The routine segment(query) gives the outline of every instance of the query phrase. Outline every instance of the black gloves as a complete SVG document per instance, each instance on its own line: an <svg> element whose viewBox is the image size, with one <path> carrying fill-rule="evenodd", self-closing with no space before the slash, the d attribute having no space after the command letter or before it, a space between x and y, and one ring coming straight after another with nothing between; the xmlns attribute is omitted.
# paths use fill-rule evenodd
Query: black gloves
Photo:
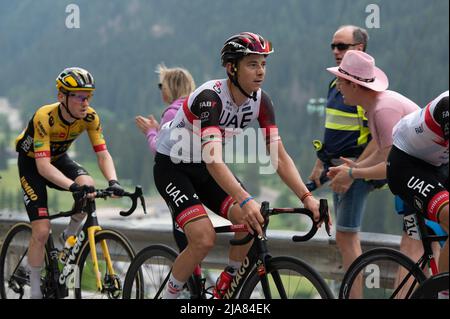
<svg viewBox="0 0 450 319"><path fill-rule="evenodd" d="M84 197L86 194L93 193L95 192L95 188L94 186L82 185L82 186L74 182L69 188L69 191L72 192L72 195L75 200L78 200Z"/></svg>
<svg viewBox="0 0 450 319"><path fill-rule="evenodd" d="M110 180L109 183L109 187L105 190L110 191L115 195L118 196L124 196L122 195L126 192L125 191L119 183L118 181L114 180Z"/></svg>

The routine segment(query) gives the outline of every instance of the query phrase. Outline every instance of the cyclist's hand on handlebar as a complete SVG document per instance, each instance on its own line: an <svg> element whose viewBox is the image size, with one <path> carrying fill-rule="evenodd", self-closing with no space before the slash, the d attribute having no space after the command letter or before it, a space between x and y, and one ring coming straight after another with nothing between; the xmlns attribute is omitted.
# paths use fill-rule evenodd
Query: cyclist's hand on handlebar
<svg viewBox="0 0 450 319"><path fill-rule="evenodd" d="M118 181L114 180L110 180L109 183L109 187L105 190L110 191L116 196L123 196L125 192L125 191L119 183Z"/></svg>
<svg viewBox="0 0 450 319"><path fill-rule="evenodd" d="M95 188L94 186L86 185L80 185L74 182L69 188L69 191L72 192L72 195L75 200L83 199L86 195L89 199L95 197Z"/></svg>
<svg viewBox="0 0 450 319"><path fill-rule="evenodd" d="M253 199L252 199L243 206L242 208L244 215L243 220L244 218L245 224L246 223L250 233L253 234L255 229L257 233L261 236L263 236L263 231L261 226L264 222L264 219L260 211L261 207L262 206L258 203Z"/></svg>
<svg viewBox="0 0 450 319"><path fill-rule="evenodd" d="M328 233L330 228L331 229L332 224L331 215L329 214L329 210L328 206L324 207L327 209L327 218L322 218L324 219L320 220L321 216L320 215L320 202L312 196L309 196L304 199L304 207L312 212L314 216L313 217L315 222L318 222L317 227L318 228L320 228L325 220L328 220L328 224L327 231Z"/></svg>
<svg viewBox="0 0 450 319"><path fill-rule="evenodd" d="M319 222L320 218L320 213L319 208L320 204L318 200L312 196L309 196L305 198L303 203L304 207L312 212L314 217L313 217L315 222ZM320 221L319 225L318 223L318 228L320 228L322 224L322 221Z"/></svg>

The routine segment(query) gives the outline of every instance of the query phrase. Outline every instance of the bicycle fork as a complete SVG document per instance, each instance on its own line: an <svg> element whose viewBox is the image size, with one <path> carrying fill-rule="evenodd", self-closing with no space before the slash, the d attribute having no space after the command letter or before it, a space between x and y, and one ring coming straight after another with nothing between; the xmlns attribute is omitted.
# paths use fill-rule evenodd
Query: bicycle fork
<svg viewBox="0 0 450 319"><path fill-rule="evenodd" d="M98 291L102 292L104 287L103 288L102 277L99 269L98 258L96 248L95 238L95 234L102 229L100 226L90 226L87 231L88 233L88 237L91 254L91 257L93 265L93 270L95 274L96 278L96 284ZM105 261L106 261L107 269L108 273L114 278L115 274L112 263L111 258L108 247L107 248L106 240L101 240L100 242Z"/></svg>

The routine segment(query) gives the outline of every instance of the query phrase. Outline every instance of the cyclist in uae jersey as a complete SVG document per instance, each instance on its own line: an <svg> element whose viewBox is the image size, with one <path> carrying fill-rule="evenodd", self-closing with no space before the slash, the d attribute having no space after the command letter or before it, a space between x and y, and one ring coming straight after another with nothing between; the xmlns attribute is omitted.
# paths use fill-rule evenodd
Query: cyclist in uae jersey
<svg viewBox="0 0 450 319"><path fill-rule="evenodd" d="M390 189L412 207L427 218L440 224L443 229L448 233L449 223L449 194L448 190L449 134L449 90L441 94L425 107L406 116L398 122L393 131L393 146L390 152L387 163L387 176ZM448 271L448 239L440 253L439 264L440 271Z"/></svg>
<svg viewBox="0 0 450 319"><path fill-rule="evenodd" d="M41 269L44 259L44 247L50 232L50 225L47 201L47 186L61 190L68 190L75 192L93 193L94 182L85 169L68 156L67 151L71 144L83 131L87 131L98 160L99 167L109 183L109 189L119 196L125 192L118 182L113 161L106 147L98 114L88 105L95 87L93 76L84 69L74 67L63 70L56 79L56 86L58 90L58 102L40 107L29 122L27 128L16 138L16 149L18 153L18 165L20 178L26 209L31 222L32 234L28 251L28 261L31 271L30 279L31 291L31 298L42 298L40 287L40 277ZM69 224L63 233L63 239L75 235L85 215L81 212L72 216Z"/></svg>
<svg viewBox="0 0 450 319"><path fill-rule="evenodd" d="M222 64L226 69L228 79L208 81L192 93L177 113L173 121L166 123L161 129L158 141L154 170L155 183L159 192L165 200L178 224L182 227L188 239L188 245L175 260L164 298L176 298L180 290L197 265L202 261L214 244L215 233L203 204L212 211L228 219L234 224L244 224L261 234L261 224L263 219L260 213L260 206L250 195L231 172L222 160L223 151L222 144L234 135L238 134L252 122L258 121L266 138L267 148L277 160L276 165L277 172L308 209L312 211L317 221L319 216L319 203L307 190L292 160L284 149L278 134L272 102L266 93L260 89L265 77L266 56L273 52L271 44L258 34L244 32L233 36L226 41L221 53ZM229 265L219 278L214 294L219 299L227 287L249 248L247 244L245 247L231 247L229 257Z"/></svg>

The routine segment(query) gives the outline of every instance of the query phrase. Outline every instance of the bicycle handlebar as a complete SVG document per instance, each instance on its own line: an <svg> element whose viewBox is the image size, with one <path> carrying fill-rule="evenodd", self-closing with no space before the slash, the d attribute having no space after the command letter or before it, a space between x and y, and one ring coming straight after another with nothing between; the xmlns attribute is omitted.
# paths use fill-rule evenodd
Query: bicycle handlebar
<svg viewBox="0 0 450 319"><path fill-rule="evenodd" d="M303 236L295 235L291 238L294 242L307 241L313 237L316 233L318 229L318 224L324 221L326 231L329 237L331 234L329 223L330 218L328 210L328 204L326 199L320 199L320 205L319 207L320 217L318 222L314 221L313 217L313 213L309 210L305 208L277 208L269 209L269 202L262 202L260 211L264 218L263 232L265 233L267 226L267 222L270 215L277 215L281 214L288 213L302 214L308 216L312 221L312 226L310 230ZM230 242L231 245L243 245L251 241L254 237L258 236L254 229L254 234L249 234L245 237L239 240L235 239L231 239Z"/></svg>
<svg viewBox="0 0 450 319"><path fill-rule="evenodd" d="M127 211L120 211L119 214L125 217L131 215L135 210L137 206L137 201L139 198L145 214L147 214L145 200L143 196L142 188L140 185L136 185L134 193L126 192L120 197L129 197L132 201L131 208ZM54 219L62 217L68 217L72 215L80 212L85 202L88 198L86 196L75 201L73 208L69 211L61 212L57 214L49 216L49 219ZM96 189L94 198L101 198L106 199L114 196L114 192L104 189Z"/></svg>
<svg viewBox="0 0 450 319"><path fill-rule="evenodd" d="M135 191L134 193L130 193L126 192L123 196L127 196L128 197L132 200L132 204L131 208L127 211L120 211L120 215L124 217L130 216L135 210L137 205L137 200L139 197L141 204L143 208L144 214L147 214L145 201L142 190L142 187L138 185L138 186L135 187Z"/></svg>

